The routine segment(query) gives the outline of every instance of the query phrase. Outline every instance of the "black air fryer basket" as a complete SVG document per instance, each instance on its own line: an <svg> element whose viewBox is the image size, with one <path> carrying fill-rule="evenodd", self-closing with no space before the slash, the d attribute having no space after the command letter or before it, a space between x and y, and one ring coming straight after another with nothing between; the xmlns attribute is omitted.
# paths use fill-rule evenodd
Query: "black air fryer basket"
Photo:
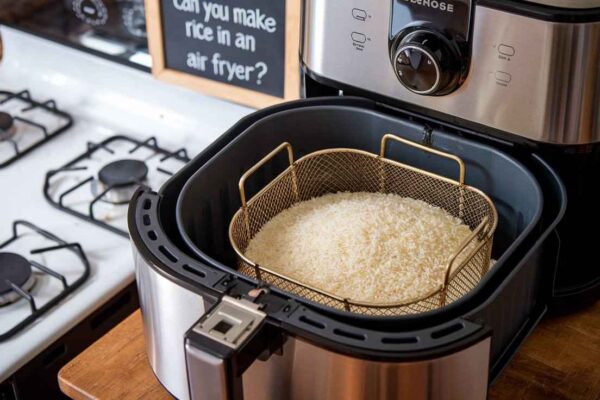
<svg viewBox="0 0 600 400"><path fill-rule="evenodd" d="M566 204L564 188L552 169L534 154L509 155L479 140L468 139L471 133L440 125L433 126L406 113L380 106L371 100L335 97L286 103L257 112L243 119L191 162L167 183L158 194L146 189L138 191L129 210L132 239L145 258L185 287L202 294L210 305L224 294L232 296L244 294L261 284L236 271L236 256L229 243L228 226L232 216L240 206L238 183L240 176L270 150L285 141L291 142L299 156L322 149L341 147L377 152L382 134L389 132L461 156L467 165L466 183L481 190L492 198L498 211L499 221L495 236L492 256L499 261L471 292L453 303L427 313L395 317L378 317L355 314L317 304L273 287L261 299L270 318L290 333L309 338L313 342L353 356L402 359L423 357L430 353L442 354L492 331L492 378L496 375L546 310L559 246L554 228L562 217ZM390 157L441 175L452 175L455 168L451 162L395 145L389 149ZM285 168L287 160L283 157L256 174L247 184L250 197Z"/></svg>
<svg viewBox="0 0 600 400"><path fill-rule="evenodd" d="M182 236L190 248L198 257L225 268L237 266L228 235L229 222L240 206L238 183L241 175L282 142L288 142L294 147L297 158L321 150L333 148L352 148L378 154L382 137L389 132L415 142L422 142L426 134L428 145L463 159L467 173L466 184L482 191L491 197L498 210L499 221L493 248L493 258L500 261L493 269L500 268L538 224L543 205L543 196L536 179L524 166L498 151L457 136L435 131L424 133L423 126L371 110L340 105L305 107L268 116L246 130L211 160L200 168L185 184L177 203L177 222ZM446 177L454 177L457 173L456 164L449 160L418 151L413 148L392 143L387 155L390 159ZM248 192L254 193L264 187L287 167L287 159L281 156L278 163L274 161L257 171L247 183ZM209 225L211 230L201 229ZM206 191L207 186L214 190Z"/></svg>

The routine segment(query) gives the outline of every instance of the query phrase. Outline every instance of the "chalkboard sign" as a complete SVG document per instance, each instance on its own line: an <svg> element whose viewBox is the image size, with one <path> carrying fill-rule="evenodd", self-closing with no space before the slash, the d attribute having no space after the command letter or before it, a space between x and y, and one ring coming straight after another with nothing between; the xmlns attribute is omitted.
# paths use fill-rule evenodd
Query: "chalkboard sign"
<svg viewBox="0 0 600 400"><path fill-rule="evenodd" d="M299 47L300 37L300 0L146 0L146 10L150 53L153 59L153 73L160 79L194 88L216 96L251 106L260 107L271 105L286 100L298 98L300 93Z"/></svg>

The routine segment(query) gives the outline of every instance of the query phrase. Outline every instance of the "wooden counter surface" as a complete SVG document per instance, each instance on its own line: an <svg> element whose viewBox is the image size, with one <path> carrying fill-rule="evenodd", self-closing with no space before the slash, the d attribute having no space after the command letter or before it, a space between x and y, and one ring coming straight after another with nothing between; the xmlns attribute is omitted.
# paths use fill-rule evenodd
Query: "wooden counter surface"
<svg viewBox="0 0 600 400"><path fill-rule="evenodd" d="M527 340L490 392L490 399L496 400L505 399L513 400L522 399L575 399L600 400L600 301L595 305L572 315L547 317ZM60 387L66 395L76 400L99 399L172 399L159 383L150 368L145 353L141 314L137 311L64 367L59 374Z"/></svg>

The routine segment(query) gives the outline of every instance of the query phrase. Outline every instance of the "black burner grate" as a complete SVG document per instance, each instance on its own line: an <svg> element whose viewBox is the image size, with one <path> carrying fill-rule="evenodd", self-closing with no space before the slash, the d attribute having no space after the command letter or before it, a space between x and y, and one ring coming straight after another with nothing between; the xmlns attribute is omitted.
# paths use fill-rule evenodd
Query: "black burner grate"
<svg viewBox="0 0 600 400"><path fill-rule="evenodd" d="M82 268L82 272L78 279L69 284L64 276L50 268L40 263L33 260L28 260L23 256L10 253L0 253L4 255L4 261L7 261L7 255L12 261L21 262L27 260L30 268L38 271L60 281L62 285L62 291L48 301L41 308L36 304L35 297L15 279L15 281L8 276L4 278L6 285L11 288L9 290L29 303L31 313L26 317L0 334L0 342L7 340L16 334L57 304L83 284L90 274L90 266L86 256L80 244L67 242L48 232L26 221L19 220L13 223L13 232L12 237L0 245L0 252L4 248L20 239L26 233L34 233L56 243L55 245L48 247L29 250L31 255L66 249L76 254L81 261ZM0 268L5 267L1 263Z"/></svg>
<svg viewBox="0 0 600 400"><path fill-rule="evenodd" d="M63 132L72 126L72 120L71 116L64 112L58 110L54 100L48 100L42 103L33 100L28 90L24 90L16 93L5 91L0 91L0 107L12 100L18 100L27 104L24 108L20 109L20 115L10 115L11 123L18 122L29 126L40 132L39 139L32 142L24 147L20 146L16 139L11 136L6 136L5 141L11 145L13 155L6 158L0 159L0 168L6 167L54 137ZM57 117L64 122L57 127L51 128L26 117L26 115L32 111L41 109ZM8 118L5 115L4 119L8 122Z"/></svg>
<svg viewBox="0 0 600 400"><path fill-rule="evenodd" d="M160 147L156 138L152 136L142 142L124 135L117 135L109 138L99 143L88 143L86 152L58 169L47 172L44 187L44 195L51 204L61 210L127 238L129 237L129 233L107 221L96 218L95 207L99 201L107 200L111 191L117 191L123 187L123 183L120 179L113 182L106 180L101 184L102 189L96 192L95 188L101 179L92 172L90 176L81 180L72 186L58 194L55 200L50 193L54 176L64 173L86 171L89 167L77 165L83 161L92 157L96 152L105 151L112 155L116 152L110 146L117 141L127 141L132 147L127 153L131 155L143 148L152 151L154 155L160 156L160 165L170 159L176 159L183 163L191 161L185 148L174 151L169 151ZM73 193L87 187L95 195L88 205L86 213L65 205L65 199ZM139 181L134 182L133 188L144 184L143 179L148 175L155 172L171 176L177 171L171 171L159 165L153 171L146 168L143 172L140 163L139 168ZM127 203L122 204L107 201L117 207L126 207ZM132 160L116 160L119 162ZM98 172L103 173L104 168ZM114 162L104 167L109 167Z"/></svg>

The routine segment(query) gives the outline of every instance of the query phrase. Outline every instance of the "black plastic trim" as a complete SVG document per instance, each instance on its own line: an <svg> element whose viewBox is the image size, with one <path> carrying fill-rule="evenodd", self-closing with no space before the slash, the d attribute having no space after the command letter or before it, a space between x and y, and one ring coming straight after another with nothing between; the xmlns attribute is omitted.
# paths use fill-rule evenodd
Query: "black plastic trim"
<svg viewBox="0 0 600 400"><path fill-rule="evenodd" d="M546 314L548 308L544 307L535 317L527 319L527 320L521 327L510 343L505 349L501 356L490 366L490 385L494 384L496 380L502 373L510 361L533 331L535 328Z"/></svg>
<svg viewBox="0 0 600 400"><path fill-rule="evenodd" d="M548 310L547 304L552 300L552 289L551 274L546 274L545 279L549 282L538 282L541 288L537 303L532 309L530 313L517 329L513 329L514 333L508 343L497 357L493 357L490 372L491 381L495 380L516 353L524 341L531 333ZM556 235L556 229L566 212L567 204L566 188L560 185L557 195L557 216L544 227L544 231L537 241L522 259L525 261L530 260L539 249L542 244L547 242L552 234ZM478 307L466 314L465 318L475 321L485 319L484 315L493 311L489 311L493 303L498 301L497 296L502 293L509 293L511 282L517 282L519 272L523 267L519 264L509 275L505 277L497 287L493 295L489 296ZM549 167L548 163L534 153L533 157L540 166ZM548 168L553 174L551 179L561 182L560 178L552 169ZM555 249L557 256L548 258L556 263L560 247Z"/></svg>
<svg viewBox="0 0 600 400"><path fill-rule="evenodd" d="M303 337L308 334L317 345L326 347L340 353L371 359L384 360L416 360L442 356L457 351L455 344L459 342L471 343L481 340L480 332L483 336L488 331L476 323L461 319L398 335L385 331L361 328L359 334L351 334L358 329L351 325L323 315L300 305L294 300L271 291L269 294L260 298L260 302L265 305L272 324L283 327L288 332ZM256 287L256 285L192 259L178 250L163 231L157 219L160 196L146 187L138 189L131 202L128 214L129 230L133 244L148 266L165 278L202 296L208 304L213 304L224 294L239 297ZM449 326L458 324L460 328L445 335L431 335ZM405 338L414 337L416 342L392 341L382 340L386 338ZM177 260L173 261L160 251L160 247L168 249ZM150 215L150 225L146 226L142 222L143 215ZM151 239L146 236L149 231L155 231L157 239ZM323 327L307 322L307 320L318 321ZM148 201L152 202L148 211Z"/></svg>
<svg viewBox="0 0 600 400"><path fill-rule="evenodd" d="M514 14L551 22L566 23L583 23L596 22L600 21L600 8L579 9L575 8L564 8L556 7L524 1L496 0L478 0L477 5L505 11Z"/></svg>
<svg viewBox="0 0 600 400"><path fill-rule="evenodd" d="M215 290L211 292L207 289L199 290L196 284L201 284L205 288L215 287L221 282L232 277L230 275L201 264L180 252L177 253L175 262L161 252L159 248L170 249L176 248L162 231L161 227L156 218L158 214L157 208L160 200L160 196L147 187L140 187L135 193L131 201L128 211L128 222L131 241L146 263L151 266L154 271L173 282L184 287L189 290L202 296L211 303L216 301L225 291ZM150 215L150 225L145 225L140 222L144 215ZM148 235L151 231L156 235L156 239L152 239ZM168 272L161 266L169 265Z"/></svg>
<svg viewBox="0 0 600 400"><path fill-rule="evenodd" d="M419 361L447 356L466 348L492 335L490 329L464 319L457 319L432 327L399 334L349 326L332 319L324 319L322 315L306 307L300 307L281 325L285 331L302 340L306 340L326 349L339 353L374 361ZM435 335L453 326L458 328L445 335ZM317 326L306 320L318 321L323 326ZM406 339L393 341L388 339ZM324 342L323 337L328 337Z"/></svg>
<svg viewBox="0 0 600 400"><path fill-rule="evenodd" d="M570 310L576 310L586 305L592 304L600 298L600 277L592 281L582 285L555 290L551 303L552 310L561 310L564 312Z"/></svg>

